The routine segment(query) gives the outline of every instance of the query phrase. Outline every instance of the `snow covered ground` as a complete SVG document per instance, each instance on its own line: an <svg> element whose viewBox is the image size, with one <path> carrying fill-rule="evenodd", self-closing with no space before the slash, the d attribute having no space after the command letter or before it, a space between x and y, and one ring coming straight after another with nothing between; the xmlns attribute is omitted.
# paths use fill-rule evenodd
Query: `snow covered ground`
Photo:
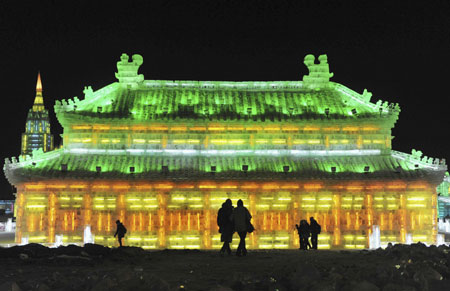
<svg viewBox="0 0 450 291"><path fill-rule="evenodd" d="M450 248L446 246L434 246L428 247L420 243L411 245L395 245L384 250L380 249L372 251L312 251L286 250L250 251L246 257L226 256L221 258L218 253L213 251L181 250L145 251L139 248L127 247L110 249L99 245L90 244L80 247L72 245L55 248L49 248L35 244L0 249L0 290L109 290L299 290L450 290Z"/></svg>

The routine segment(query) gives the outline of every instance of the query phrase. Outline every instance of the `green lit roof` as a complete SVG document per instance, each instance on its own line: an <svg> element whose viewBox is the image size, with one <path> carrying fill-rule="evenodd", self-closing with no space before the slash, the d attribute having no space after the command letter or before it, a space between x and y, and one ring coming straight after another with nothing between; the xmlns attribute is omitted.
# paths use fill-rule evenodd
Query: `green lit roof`
<svg viewBox="0 0 450 291"><path fill-rule="evenodd" d="M319 179L369 180L378 179L431 179L437 184L441 181L447 166L438 164L434 161L424 161L416 160L410 155L394 152L390 155L356 155L351 157L343 155L329 156L298 156L281 154L277 156L271 154L263 155L252 155L248 153L220 154L215 153L210 155L171 153L166 152L155 155L154 153L138 154L125 150L117 150L113 153L99 154L95 152L76 150L62 149L38 155L24 161L11 163L8 159L5 165L5 172L11 183L16 184L17 182L67 178L74 179L99 178L110 179L153 180L167 179L172 180L189 180L202 179L229 180L254 179L258 180L285 179L290 180ZM67 165L67 173L61 170L61 164ZM248 172L244 173L242 169L243 164L248 166ZM211 166L215 166L215 176L211 175ZM97 173L96 167L101 167L101 173ZM162 170L162 166L167 166L168 171ZM284 166L290 166L285 174ZM131 173L130 167L134 167L134 173Z"/></svg>
<svg viewBox="0 0 450 291"><path fill-rule="evenodd" d="M139 56L134 54L132 62L128 62L128 56L124 55L118 63L118 72L115 76L120 80L94 92L91 87L86 87L84 91L85 97L82 101L77 99L57 101L54 107L61 124L67 119L76 119L88 122L92 119L125 119L136 122L147 122L167 120L216 120L286 121L343 119L366 118L387 118L395 122L400 110L398 106L379 101L375 103L370 102L372 94L366 91L360 94L342 85L328 81L332 74L328 72L328 64L325 55L319 56L320 64L314 64L314 57L307 55L305 62L311 72L300 81L231 82L227 81L188 81L144 80L143 75L138 75L137 70L144 60Z"/></svg>

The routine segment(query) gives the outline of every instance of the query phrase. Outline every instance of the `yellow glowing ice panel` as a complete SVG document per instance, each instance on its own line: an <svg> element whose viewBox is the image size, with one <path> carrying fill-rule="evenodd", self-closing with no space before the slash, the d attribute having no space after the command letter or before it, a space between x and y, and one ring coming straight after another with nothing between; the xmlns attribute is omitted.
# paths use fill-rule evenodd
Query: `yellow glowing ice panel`
<svg viewBox="0 0 450 291"><path fill-rule="evenodd" d="M150 144L157 144L161 143L161 140L159 139L151 139L147 140L147 143Z"/></svg>
<svg viewBox="0 0 450 291"><path fill-rule="evenodd" d="M114 210L116 207L116 197L104 196L97 196L93 198L93 206L94 210L104 211L108 210L106 211Z"/></svg>
<svg viewBox="0 0 450 291"><path fill-rule="evenodd" d="M167 238L167 244L168 242L167 248L172 249L197 249L201 247L202 245L201 235L189 234L179 234L177 235L169 235Z"/></svg>
<svg viewBox="0 0 450 291"><path fill-rule="evenodd" d="M315 139L314 139L307 140L307 143L310 144L319 144L322 142L319 140Z"/></svg>
<svg viewBox="0 0 450 291"><path fill-rule="evenodd" d="M133 143L139 144L143 144L147 141L144 139L133 139Z"/></svg>
<svg viewBox="0 0 450 291"><path fill-rule="evenodd" d="M43 243L47 242L47 236L41 235L43 236L30 236L29 235L28 240L31 244L31 242L36 243Z"/></svg>
<svg viewBox="0 0 450 291"><path fill-rule="evenodd" d="M293 142L294 145L303 144L307 143L306 142L305 140L301 139L294 139Z"/></svg>
<svg viewBox="0 0 450 291"><path fill-rule="evenodd" d="M286 144L286 139L273 139L272 142L272 144L276 145L281 144Z"/></svg>
<svg viewBox="0 0 450 291"><path fill-rule="evenodd" d="M186 144L186 140L184 139L176 139L171 142L174 144Z"/></svg>

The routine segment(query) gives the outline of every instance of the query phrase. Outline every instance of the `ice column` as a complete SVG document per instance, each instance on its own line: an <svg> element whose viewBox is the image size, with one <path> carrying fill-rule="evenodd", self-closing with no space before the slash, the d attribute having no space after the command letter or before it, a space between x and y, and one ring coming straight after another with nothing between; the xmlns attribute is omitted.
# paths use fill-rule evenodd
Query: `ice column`
<svg viewBox="0 0 450 291"><path fill-rule="evenodd" d="M6 221L5 231L7 232L11 232L13 231L13 227L12 218L8 218L7 223Z"/></svg>
<svg viewBox="0 0 450 291"><path fill-rule="evenodd" d="M380 235L380 229L378 225L373 225L372 228L372 232L369 236L369 248L372 249L376 249L380 247L381 246Z"/></svg>
<svg viewBox="0 0 450 291"><path fill-rule="evenodd" d="M411 233L407 233L406 236L406 241L405 243L409 245L413 243L412 236L412 234Z"/></svg>
<svg viewBox="0 0 450 291"><path fill-rule="evenodd" d="M58 247L62 245L63 243L63 235L55 235L55 240L54 247Z"/></svg>
<svg viewBox="0 0 450 291"><path fill-rule="evenodd" d="M28 243L28 236L24 237L22 237L21 241L21 245L27 245Z"/></svg>
<svg viewBox="0 0 450 291"><path fill-rule="evenodd" d="M445 235L443 234L437 234L436 244L437 246L445 244Z"/></svg>
<svg viewBox="0 0 450 291"><path fill-rule="evenodd" d="M94 243L94 239L91 232L91 228L90 225L87 225L84 230L84 244L90 243Z"/></svg>

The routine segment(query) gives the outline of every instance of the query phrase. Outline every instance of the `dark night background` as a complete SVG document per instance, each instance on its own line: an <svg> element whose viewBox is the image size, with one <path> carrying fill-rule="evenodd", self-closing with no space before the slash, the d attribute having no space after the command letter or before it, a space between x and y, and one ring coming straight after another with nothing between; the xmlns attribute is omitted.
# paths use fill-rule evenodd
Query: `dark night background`
<svg viewBox="0 0 450 291"><path fill-rule="evenodd" d="M343 84L360 93L366 88L373 93L372 101L383 100L400 104L402 111L393 133L393 149L409 153L413 148L422 150L426 156L450 159L447 146L450 135L447 122L450 39L450 1L378 1L374 4L364 1L243 1L219 1L125 1L121 2L83 1L0 1L0 66L1 122L3 129L1 136L1 163L7 157L18 156L27 113L34 101L37 72L41 70L45 107L50 110L52 131L58 146L62 130L53 113L54 100L82 97L83 86L90 85L97 90L115 81L116 64L122 52L142 54L145 60L139 71L148 79L215 80L301 80L307 70L303 63L304 56L309 53L317 55L326 53L334 76L331 80ZM12 189L2 174L0 180L0 199L12 199Z"/></svg>

